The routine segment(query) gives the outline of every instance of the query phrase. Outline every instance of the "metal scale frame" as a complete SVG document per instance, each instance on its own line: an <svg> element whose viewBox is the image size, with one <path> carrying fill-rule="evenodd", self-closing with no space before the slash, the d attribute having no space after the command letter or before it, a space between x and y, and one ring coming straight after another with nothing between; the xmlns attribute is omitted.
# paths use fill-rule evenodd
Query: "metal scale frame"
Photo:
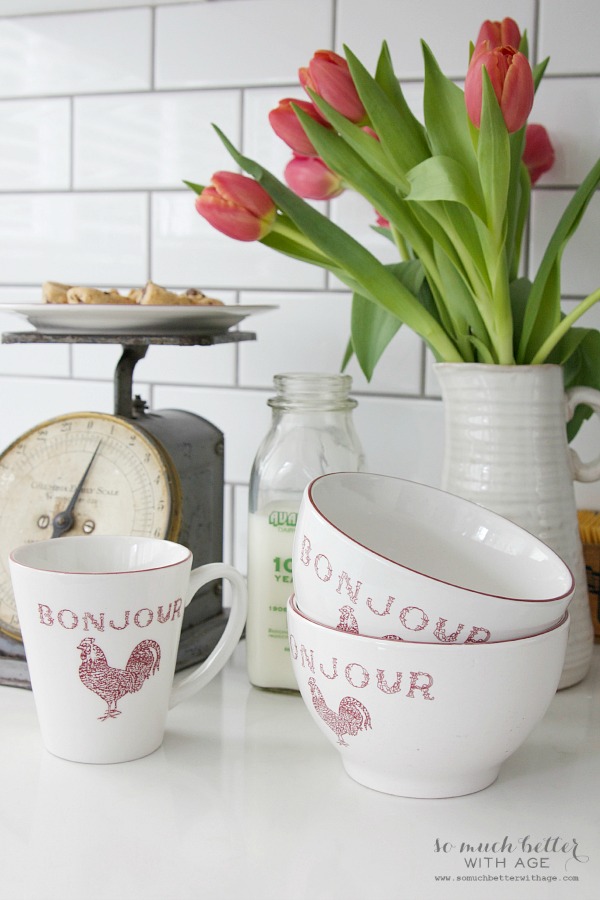
<svg viewBox="0 0 600 900"><path fill-rule="evenodd" d="M223 559L224 436L221 431L205 419L184 410L149 411L146 402L133 394L133 377L136 364L144 358L150 345L207 346L254 340L257 336L253 332L232 331L204 334L164 335L124 334L61 334L36 331L2 333L1 342L8 344L22 343L121 344L122 353L114 372L114 415L133 423L160 443L172 459L181 483L182 511L180 532L175 539L192 550L195 567ZM215 581L203 587L185 611L177 660L177 671L207 658L219 639L227 623L228 613L222 606L222 581ZM22 644L0 634L0 683L23 687L30 686Z"/></svg>

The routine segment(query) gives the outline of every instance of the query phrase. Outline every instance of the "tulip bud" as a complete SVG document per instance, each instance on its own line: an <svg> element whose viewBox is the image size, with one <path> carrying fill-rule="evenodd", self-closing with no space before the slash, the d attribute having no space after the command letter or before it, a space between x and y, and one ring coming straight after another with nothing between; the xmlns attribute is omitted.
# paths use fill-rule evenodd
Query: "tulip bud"
<svg viewBox="0 0 600 900"><path fill-rule="evenodd" d="M318 156L317 152L305 132L291 104L293 104L321 124L329 128L331 127L323 118L313 103L308 101L285 98L279 102L278 108L272 109L268 116L271 126L277 135L296 153L303 156Z"/></svg>
<svg viewBox="0 0 600 900"><path fill-rule="evenodd" d="M362 131L378 141L380 141L380 139L376 132L370 127L368 126L362 126Z"/></svg>
<svg viewBox="0 0 600 900"><path fill-rule="evenodd" d="M487 40L474 51L466 76L464 91L468 115L475 126L480 127L482 100L482 68L486 68L508 130L511 134L524 126L533 105L534 95L534 84L531 68L525 55L508 46L491 48Z"/></svg>
<svg viewBox="0 0 600 900"><path fill-rule="evenodd" d="M366 112L357 92L349 70L348 64L345 59L332 51L320 50L315 53L307 68L300 68L299 73L300 82L305 89L309 89L321 97L338 112L354 123L363 122L366 118Z"/></svg>
<svg viewBox="0 0 600 900"><path fill-rule="evenodd" d="M345 188L342 179L325 164L320 158L296 156L287 165L284 173L287 184L297 195L305 199L322 200L328 200L340 195Z"/></svg>
<svg viewBox="0 0 600 900"><path fill-rule="evenodd" d="M529 124L526 129L525 136L525 145L522 158L528 170L533 185L543 174L551 169L555 160L554 149L546 129L541 124Z"/></svg>
<svg viewBox="0 0 600 900"><path fill-rule="evenodd" d="M475 46L477 48L485 41L489 42L490 48L495 48L503 46L510 46L518 50L520 44L521 36L519 27L513 19L507 17L501 21L496 21L486 20L482 25L479 32Z"/></svg>
<svg viewBox="0 0 600 900"><path fill-rule="evenodd" d="M268 193L253 179L234 173L222 171L213 175L210 186L206 187L197 198L195 203L197 212L219 231L232 238L243 241L261 240L271 229L276 216L277 208Z"/></svg>

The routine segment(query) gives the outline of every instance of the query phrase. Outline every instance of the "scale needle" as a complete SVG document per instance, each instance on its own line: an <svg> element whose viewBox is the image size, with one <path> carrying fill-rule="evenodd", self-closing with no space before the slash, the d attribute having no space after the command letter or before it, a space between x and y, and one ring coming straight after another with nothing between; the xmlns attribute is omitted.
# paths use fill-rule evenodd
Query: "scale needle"
<svg viewBox="0 0 600 900"><path fill-rule="evenodd" d="M84 473L77 486L65 510L57 514L53 521L53 530L50 539L60 537L72 528L74 524L74 516L73 511L78 498L102 442L101 439L97 445Z"/></svg>

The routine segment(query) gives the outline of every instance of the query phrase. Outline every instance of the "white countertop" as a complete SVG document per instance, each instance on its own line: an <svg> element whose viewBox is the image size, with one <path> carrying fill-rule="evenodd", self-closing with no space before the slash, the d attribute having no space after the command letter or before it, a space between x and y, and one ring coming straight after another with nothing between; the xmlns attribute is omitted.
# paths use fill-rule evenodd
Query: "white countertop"
<svg viewBox="0 0 600 900"><path fill-rule="evenodd" d="M264 692L250 687L245 672L245 648L243 642L221 674L200 695L170 711L164 746L146 759L113 766L85 766L52 757L41 746L31 692L0 687L2 726L0 745L0 897L4 900L250 900L480 900L491 898L596 900L600 878L600 647L595 648L592 672L582 684L557 694L543 722L505 765L496 784L477 794L452 800L412 800L380 794L354 783L343 771L337 751L323 738L297 695ZM491 846L469 852L462 844ZM458 881L468 875L478 881Z"/></svg>

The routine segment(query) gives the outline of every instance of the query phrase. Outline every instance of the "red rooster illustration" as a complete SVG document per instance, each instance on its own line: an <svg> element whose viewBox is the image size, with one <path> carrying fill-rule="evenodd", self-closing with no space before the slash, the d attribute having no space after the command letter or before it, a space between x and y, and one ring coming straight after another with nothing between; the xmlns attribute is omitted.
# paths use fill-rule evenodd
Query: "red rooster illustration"
<svg viewBox="0 0 600 900"><path fill-rule="evenodd" d="M117 709L117 703L124 695L139 692L147 679L159 669L161 654L159 643L152 640L145 640L136 645L130 655L125 669L114 668L108 665L107 659L103 651L93 638L85 638L77 647L81 652L82 663L79 668L79 677L84 686L96 694L108 704L105 714L98 718L102 721L119 716L122 712Z"/></svg>
<svg viewBox="0 0 600 900"><path fill-rule="evenodd" d="M318 714L337 736L340 746L349 746L344 740L342 735L356 736L360 730L365 730L372 727L370 714L364 705L354 697L346 696L340 701L338 713L329 708L314 678L310 678L308 683L311 691L313 704Z"/></svg>
<svg viewBox="0 0 600 900"><path fill-rule="evenodd" d="M352 608L351 606L345 605L339 609L340 615L340 620L335 629L338 630L354 634L359 634L359 629L358 624Z"/></svg>

